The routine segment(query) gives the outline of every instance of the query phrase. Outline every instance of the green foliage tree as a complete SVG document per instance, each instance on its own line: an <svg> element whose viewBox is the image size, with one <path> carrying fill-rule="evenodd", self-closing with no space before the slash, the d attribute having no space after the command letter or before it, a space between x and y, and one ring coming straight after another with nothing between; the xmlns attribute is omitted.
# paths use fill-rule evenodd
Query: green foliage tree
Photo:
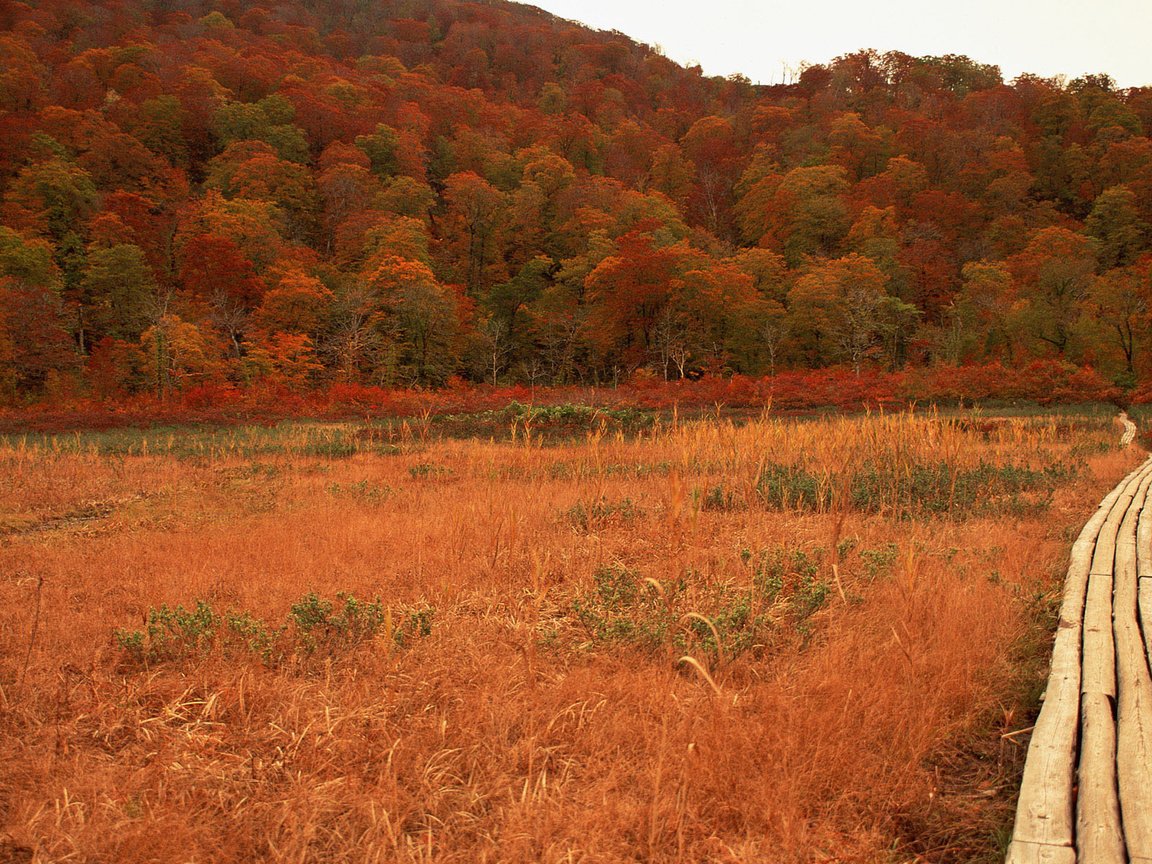
<svg viewBox="0 0 1152 864"><path fill-rule="evenodd" d="M82 223L96 209L97 189L88 172L74 164L58 158L46 161L33 163L22 169L13 181L5 197L14 208L22 225L37 231L43 236L59 241L69 233L79 231Z"/></svg>
<svg viewBox="0 0 1152 864"><path fill-rule="evenodd" d="M136 340L156 320L160 309L157 284L143 252L139 247L129 244L117 244L109 247L90 250L81 281L84 314L79 327L81 349L105 336L126 340Z"/></svg>
<svg viewBox="0 0 1152 864"><path fill-rule="evenodd" d="M453 371L459 331L459 316L456 297L452 291L439 283L427 265L390 255L377 262L365 278L375 300L372 323L391 350L386 353L387 361L376 370L386 384L398 380L411 384L425 386L443 383Z"/></svg>
<svg viewBox="0 0 1152 864"><path fill-rule="evenodd" d="M386 124L378 124L371 135L361 135L356 137L355 144L369 159L372 172L383 178L393 177L397 172L400 164L396 155L400 145L400 140L396 130Z"/></svg>
<svg viewBox="0 0 1152 864"><path fill-rule="evenodd" d="M1026 303L1022 315L1031 336L1041 344L1049 346L1064 357L1072 346L1077 324L1083 314L1096 265L1096 246L1092 239L1064 228L1045 228L1035 234L1025 249L1010 259L1008 265L1021 288L1021 297Z"/></svg>
<svg viewBox="0 0 1152 864"><path fill-rule="evenodd" d="M476 296L496 278L502 269L498 261L498 247L501 241L506 195L472 171L450 175L445 181L444 201L445 213L441 227L442 234L447 237L446 247L452 272L464 285L469 296Z"/></svg>
<svg viewBox="0 0 1152 864"><path fill-rule="evenodd" d="M250 140L263 141L271 146L282 159L303 164L307 162L310 156L308 141L302 129L294 124L295 108L289 100L277 93L253 103L226 102L216 109L212 119L213 131L222 147L237 141Z"/></svg>
<svg viewBox="0 0 1152 864"><path fill-rule="evenodd" d="M1132 264L1143 250L1147 248L1150 226L1141 219L1137 206L1135 192L1124 186L1112 186L1097 197L1085 222L1085 232L1097 240L1098 266L1101 272Z"/></svg>
<svg viewBox="0 0 1152 864"><path fill-rule="evenodd" d="M858 375L861 371L864 361L878 341L887 319L892 318L897 302L887 294L884 274L869 259L855 253L819 264L797 281L789 296L789 306L794 328L808 331L821 348L824 360L847 360Z"/></svg>
<svg viewBox="0 0 1152 864"><path fill-rule="evenodd" d="M997 358L1012 364L1017 360L1018 323L1020 308L1017 287L1010 272L1003 264L982 261L968 263L962 268L963 284L952 308L949 323L951 347L947 352L948 358L957 363L968 358L970 351L978 358Z"/></svg>
<svg viewBox="0 0 1152 864"><path fill-rule="evenodd" d="M1092 320L1106 331L1105 340L1120 351L1127 383L1135 384L1137 352L1147 343L1148 328L1152 321L1152 273L1147 262L1143 266L1113 269L1094 279L1088 298L1088 307Z"/></svg>
<svg viewBox="0 0 1152 864"><path fill-rule="evenodd" d="M847 171L841 166L824 165L794 169L780 178L771 175L755 183L738 205L745 239L780 251L791 267L798 267L807 256L827 257L837 252L850 226L848 206L844 197L849 187Z"/></svg>

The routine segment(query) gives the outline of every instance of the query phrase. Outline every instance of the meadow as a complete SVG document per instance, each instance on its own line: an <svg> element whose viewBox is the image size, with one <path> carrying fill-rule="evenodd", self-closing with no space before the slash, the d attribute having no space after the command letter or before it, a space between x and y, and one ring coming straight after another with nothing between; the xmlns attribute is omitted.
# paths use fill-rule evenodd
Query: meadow
<svg viewBox="0 0 1152 864"><path fill-rule="evenodd" d="M6 435L0 451L0 861L891 862L996 861L1006 846L1027 736L1039 699L1069 542L1105 492L1138 462L1106 411L1000 417L977 413L691 419L561 406L492 415L486 428L421 420Z"/></svg>

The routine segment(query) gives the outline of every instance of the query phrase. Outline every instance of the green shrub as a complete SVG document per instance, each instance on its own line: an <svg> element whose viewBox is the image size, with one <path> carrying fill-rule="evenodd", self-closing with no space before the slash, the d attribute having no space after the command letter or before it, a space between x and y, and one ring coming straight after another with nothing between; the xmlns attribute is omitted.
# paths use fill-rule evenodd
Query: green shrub
<svg viewBox="0 0 1152 864"><path fill-rule="evenodd" d="M762 468L756 482L756 488L765 505L773 509L786 509L791 508L807 510L825 509L829 503L830 488L822 488L821 478L798 465L787 466L771 463Z"/></svg>
<svg viewBox="0 0 1152 864"><path fill-rule="evenodd" d="M825 605L829 590L828 583L819 578L821 567L819 559L805 550L777 547L762 551L756 558L753 568L753 584L760 597L774 608L776 613L789 618L796 624L805 620Z"/></svg>
<svg viewBox="0 0 1152 864"><path fill-rule="evenodd" d="M827 510L836 502L858 511L910 517L948 515L958 518L1006 513L1019 514L1046 509L1057 487L1078 478L1080 468L1059 462L1038 469L1016 464L994 465L983 463L971 468L963 468L942 461L935 463L868 463L848 477L845 488L842 478L832 474L820 476L799 465L766 464L757 476L756 489L764 505L771 509ZM718 510L726 499L718 496L714 502Z"/></svg>
<svg viewBox="0 0 1152 864"><path fill-rule="evenodd" d="M693 497L701 511L722 512L736 512L746 509L746 501L744 496L732 490L728 489L720 483L705 490L695 489L693 493Z"/></svg>
<svg viewBox="0 0 1152 864"><path fill-rule="evenodd" d="M308 659L314 656L334 657L346 654L362 643L383 636L402 648L431 633L434 611L431 607L401 608L385 607L380 600L362 601L350 594L338 594L336 603L310 592L292 605L284 623L274 626L246 612L228 611L221 616L205 601L198 601L192 610L164 605L149 612L144 631L117 629L113 638L128 662L144 665L207 656L216 650L232 656L252 656L273 667L290 658Z"/></svg>
<svg viewBox="0 0 1152 864"><path fill-rule="evenodd" d="M618 565L598 568L593 577L594 586L592 591L578 596L572 603L572 611L596 643L627 643L652 651L666 642L671 629L675 626L675 615L667 601L651 583L644 582L636 572Z"/></svg>
<svg viewBox="0 0 1152 864"><path fill-rule="evenodd" d="M899 553L899 548L895 543L889 542L882 546L874 549L865 549L860 552L860 557L864 565L865 572L870 580L890 574L895 566Z"/></svg>
<svg viewBox="0 0 1152 864"><path fill-rule="evenodd" d="M672 585L661 585L621 566L600 567L594 574L592 590L578 595L572 602L571 610L588 635L591 645L627 645L648 652L664 650L687 651L731 658L757 649L764 644L773 627L773 621L760 609L753 591L725 586L705 586L691 571ZM689 587L697 587L696 597L689 598Z"/></svg>
<svg viewBox="0 0 1152 864"><path fill-rule="evenodd" d="M850 502L855 509L867 512L889 512L906 516L917 516L949 514L954 516L989 515L1041 510L1047 507L1057 486L1075 478L1079 470L1057 463L1038 469L1011 464L997 466L982 462L974 468L959 468L944 461L933 464L914 463L905 467L869 464L853 475L850 485Z"/></svg>
<svg viewBox="0 0 1152 864"><path fill-rule="evenodd" d="M182 606L171 608L165 604L149 611L144 632L116 630L114 636L119 646L133 658L139 660L151 660L168 659L197 653L208 649L215 643L221 618L205 601L198 601L193 609L189 611Z"/></svg>
<svg viewBox="0 0 1152 864"><path fill-rule="evenodd" d="M408 467L409 476L414 479L442 479L447 478L453 475L452 469L447 467L430 463L419 463Z"/></svg>

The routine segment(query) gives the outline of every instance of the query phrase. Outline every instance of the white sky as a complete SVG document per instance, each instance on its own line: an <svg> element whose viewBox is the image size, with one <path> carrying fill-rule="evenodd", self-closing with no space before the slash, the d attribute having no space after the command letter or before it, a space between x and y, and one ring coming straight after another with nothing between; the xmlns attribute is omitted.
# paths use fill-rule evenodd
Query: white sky
<svg viewBox="0 0 1152 864"><path fill-rule="evenodd" d="M754 83L780 83L786 65L795 67L802 61L825 63L839 55L866 48L901 51L913 55L965 54L975 61L999 65L1006 81L1025 71L1046 77L1064 74L1070 79L1086 73L1109 73L1121 87L1152 85L1152 0L860 0L826 0L822 2L758 0L526 0L561 17L581 21L597 29L618 30L641 42L660 46L668 57L680 63L699 63L708 75L746 74Z"/></svg>

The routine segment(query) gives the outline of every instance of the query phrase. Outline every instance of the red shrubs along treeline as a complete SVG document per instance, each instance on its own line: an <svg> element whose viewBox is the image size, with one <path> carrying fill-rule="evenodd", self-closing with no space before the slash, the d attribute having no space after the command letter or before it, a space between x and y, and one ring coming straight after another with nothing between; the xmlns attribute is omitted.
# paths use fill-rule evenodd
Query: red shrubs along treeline
<svg viewBox="0 0 1152 864"><path fill-rule="evenodd" d="M911 406L1017 402L1048 404L1152 402L1152 389L1145 387L1128 396L1094 370L1050 361L1036 361L1020 369L1009 369L997 363L975 366L937 367L890 373L865 370L859 374L844 368L783 372L771 377L714 377L668 382L642 375L616 387L546 387L469 385L456 378L439 390L396 389L341 383L306 391L283 388L242 388L226 384L200 384L164 400L143 394L115 399L66 397L0 410L0 433L47 432L151 425L269 423L292 419L426 418L435 415L476 413L503 409L514 403L540 407L573 404L602 408L632 408L653 411L765 410L792 413L823 409L841 410L900 409Z"/></svg>

